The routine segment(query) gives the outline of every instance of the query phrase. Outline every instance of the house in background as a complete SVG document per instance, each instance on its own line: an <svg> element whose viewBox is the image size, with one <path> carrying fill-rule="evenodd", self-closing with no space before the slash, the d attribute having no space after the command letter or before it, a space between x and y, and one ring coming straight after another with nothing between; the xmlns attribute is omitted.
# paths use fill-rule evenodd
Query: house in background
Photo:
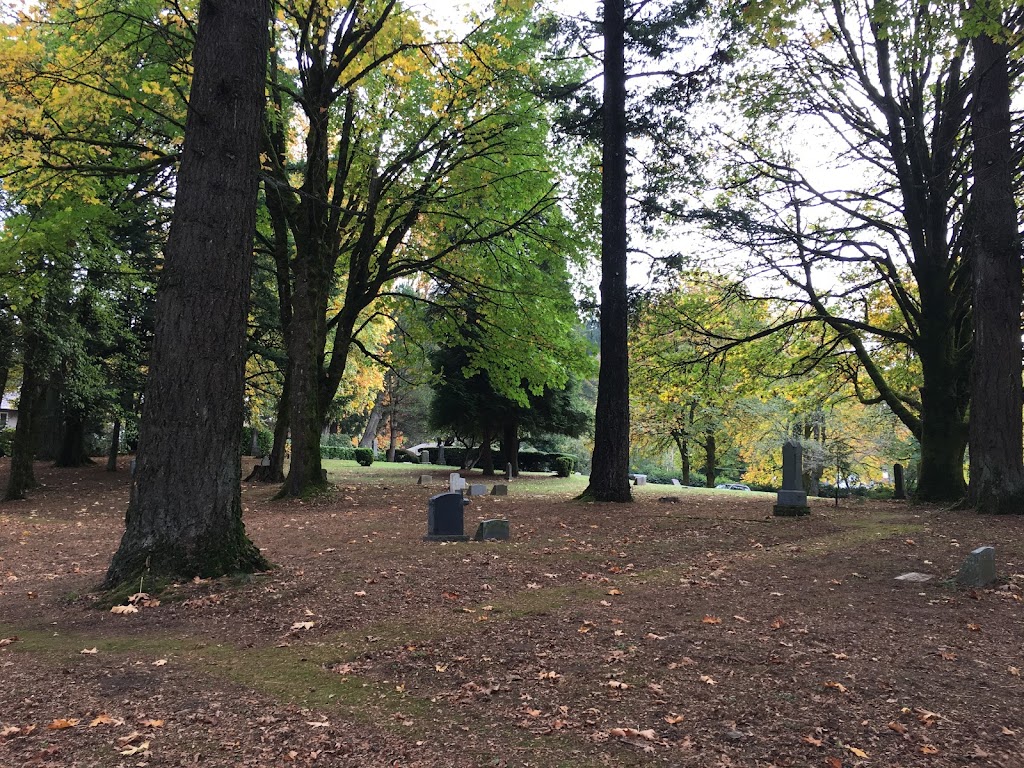
<svg viewBox="0 0 1024 768"><path fill-rule="evenodd" d="M7 429L15 429L18 417L18 410L15 404L17 393L4 393L0 402L0 430Z"/></svg>

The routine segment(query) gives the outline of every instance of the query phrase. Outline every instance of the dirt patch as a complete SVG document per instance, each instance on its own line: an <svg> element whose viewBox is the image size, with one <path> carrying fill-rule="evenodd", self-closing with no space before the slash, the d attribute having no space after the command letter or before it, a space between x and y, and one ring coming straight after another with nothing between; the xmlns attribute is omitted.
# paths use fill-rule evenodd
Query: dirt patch
<svg viewBox="0 0 1024 768"><path fill-rule="evenodd" d="M489 516L511 520L511 543L424 543L427 497L441 488L416 485L422 467L360 468L333 464L334 494L313 503L272 501L274 487L244 485L246 529L277 567L271 573L181 584L135 615L96 610L93 592L119 542L129 483L127 471L36 469L45 486L26 501L0 505L0 732L0 765L23 766L629 766L1003 766L1024 766L1022 687L1024 617L1016 581L985 590L961 591L948 582L970 548L994 545L1001 577L1024 571L1024 519L991 518L899 503L816 503L807 519L771 519L772 496L644 486L631 506L573 502L572 482L534 476L515 480L507 497L473 497L466 528ZM910 570L937 574L925 584L898 583L894 577Z"/></svg>

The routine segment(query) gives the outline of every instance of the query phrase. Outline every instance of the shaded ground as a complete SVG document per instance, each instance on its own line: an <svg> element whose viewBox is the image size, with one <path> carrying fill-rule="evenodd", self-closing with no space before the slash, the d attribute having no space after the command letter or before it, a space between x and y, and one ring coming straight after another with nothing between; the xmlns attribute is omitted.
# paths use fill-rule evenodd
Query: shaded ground
<svg viewBox="0 0 1024 768"><path fill-rule="evenodd" d="M0 766L659 766L937 766L1024 766L1022 691L1024 620L1017 581L984 591L959 591L945 582L975 545L994 544L1001 577L1024 571L1023 519L976 516L896 503L814 504L810 519L772 519L770 495L643 486L634 505L583 504L570 500L583 484L537 477L513 481L509 496L475 499L467 509L467 529L486 516L511 519L513 542L440 545L424 542L426 497L443 489L442 470L431 488L415 485L420 469L332 463L335 496L316 503L274 502L269 486L245 485L246 528L278 568L267 575L183 584L133 615L97 610L92 593L119 541L127 495L127 471L36 469L46 486L28 501L0 505ZM892 580L905 571L933 572L938 578L923 585ZM677 493L679 504L658 500Z"/></svg>

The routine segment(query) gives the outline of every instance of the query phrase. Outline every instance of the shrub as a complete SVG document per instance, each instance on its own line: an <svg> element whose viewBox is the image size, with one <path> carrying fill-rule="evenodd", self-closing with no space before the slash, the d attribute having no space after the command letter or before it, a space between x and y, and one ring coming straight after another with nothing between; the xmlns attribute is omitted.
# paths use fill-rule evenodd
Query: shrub
<svg viewBox="0 0 1024 768"><path fill-rule="evenodd" d="M362 447L358 447L353 450L355 460L362 466L370 466L373 462L374 458L372 449Z"/></svg>
<svg viewBox="0 0 1024 768"><path fill-rule="evenodd" d="M10 455L13 441L15 433L15 429L5 429L0 431L0 456L6 456Z"/></svg>
<svg viewBox="0 0 1024 768"><path fill-rule="evenodd" d="M351 460L355 459L354 448L350 445L348 446L321 444L321 454L322 458L330 459Z"/></svg>
<svg viewBox="0 0 1024 768"><path fill-rule="evenodd" d="M568 477L572 475L575 465L575 460L573 456L561 455L556 457L553 463L555 472L556 472L558 477Z"/></svg>

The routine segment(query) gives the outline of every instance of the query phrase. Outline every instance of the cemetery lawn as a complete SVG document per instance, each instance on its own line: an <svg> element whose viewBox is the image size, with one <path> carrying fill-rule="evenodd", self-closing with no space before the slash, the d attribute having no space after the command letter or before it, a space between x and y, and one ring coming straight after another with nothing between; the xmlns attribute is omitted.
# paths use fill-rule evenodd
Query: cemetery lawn
<svg viewBox="0 0 1024 768"><path fill-rule="evenodd" d="M25 501L0 505L0 766L118 767L123 766L426 766L565 766L896 767L1024 766L1024 615L1021 601L1024 567L1024 519L987 517L897 502L812 502L810 518L770 518L774 495L652 486L636 487L633 505L587 504L572 500L585 481L533 475L512 481L508 497L476 497L466 509L467 534L481 518L510 519L511 543L425 543L427 496L446 490L448 468L327 462L335 492L308 502L272 500L275 486L244 485L246 530L277 568L270 573L179 584L127 614L111 613L94 594L121 536L129 473L36 467L44 486ZM962 590L948 582L971 548L994 545L1000 582L991 589ZM924 584L893 580L910 570L936 575ZM415 484L424 470L436 477L429 488Z"/></svg>

